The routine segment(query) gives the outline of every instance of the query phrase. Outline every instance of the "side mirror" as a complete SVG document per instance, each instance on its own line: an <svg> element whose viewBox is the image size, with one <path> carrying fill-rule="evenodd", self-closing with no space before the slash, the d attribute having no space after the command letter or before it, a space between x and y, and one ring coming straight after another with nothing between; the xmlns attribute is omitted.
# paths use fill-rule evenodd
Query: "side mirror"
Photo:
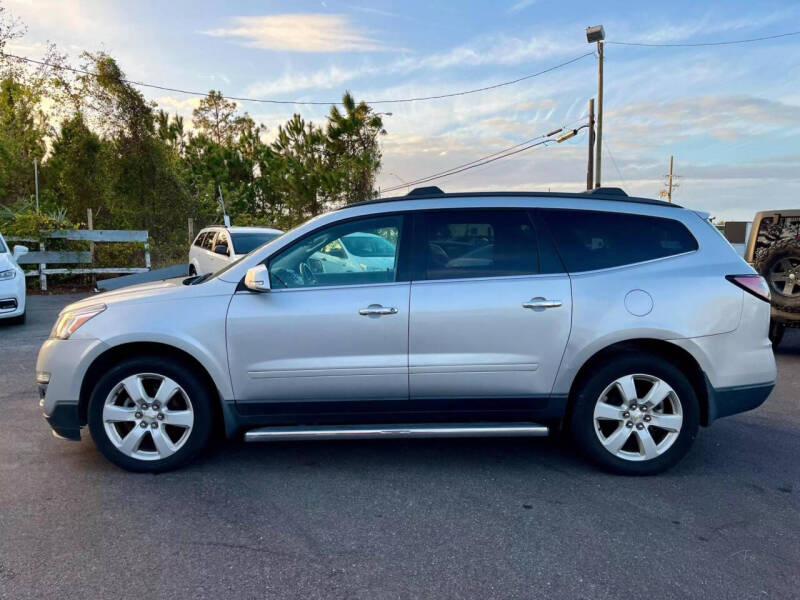
<svg viewBox="0 0 800 600"><path fill-rule="evenodd" d="M214 253L225 256L228 256L229 254L227 245L217 245L214 249Z"/></svg>
<svg viewBox="0 0 800 600"><path fill-rule="evenodd" d="M29 248L23 245L15 245L12 251L12 255L15 260L20 256L29 252Z"/></svg>
<svg viewBox="0 0 800 600"><path fill-rule="evenodd" d="M271 291L270 276L266 266L262 264L249 269L246 273L244 281L245 287L252 291L262 293Z"/></svg>

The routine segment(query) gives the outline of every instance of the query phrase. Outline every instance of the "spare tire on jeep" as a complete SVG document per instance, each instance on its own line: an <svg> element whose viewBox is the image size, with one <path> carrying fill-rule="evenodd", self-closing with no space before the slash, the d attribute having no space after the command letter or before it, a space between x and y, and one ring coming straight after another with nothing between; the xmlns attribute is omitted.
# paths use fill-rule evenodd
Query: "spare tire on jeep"
<svg viewBox="0 0 800 600"><path fill-rule="evenodd" d="M773 305L781 310L789 312L800 312L800 240L786 239L777 242L765 250L754 264L755 269L766 279L770 287Z"/></svg>

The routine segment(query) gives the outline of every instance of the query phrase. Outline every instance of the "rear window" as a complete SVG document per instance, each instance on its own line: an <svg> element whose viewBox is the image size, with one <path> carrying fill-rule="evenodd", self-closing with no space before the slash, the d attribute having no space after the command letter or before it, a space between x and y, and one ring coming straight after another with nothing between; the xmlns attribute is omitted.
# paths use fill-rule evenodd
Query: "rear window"
<svg viewBox="0 0 800 600"><path fill-rule="evenodd" d="M247 254L258 247L278 237L279 233L253 232L232 232L231 235L233 240L234 250L235 254Z"/></svg>
<svg viewBox="0 0 800 600"><path fill-rule="evenodd" d="M608 212L573 210L541 210L542 217L549 228L568 271L573 272L596 270L662 258L697 250L697 241L683 224L673 219Z"/></svg>

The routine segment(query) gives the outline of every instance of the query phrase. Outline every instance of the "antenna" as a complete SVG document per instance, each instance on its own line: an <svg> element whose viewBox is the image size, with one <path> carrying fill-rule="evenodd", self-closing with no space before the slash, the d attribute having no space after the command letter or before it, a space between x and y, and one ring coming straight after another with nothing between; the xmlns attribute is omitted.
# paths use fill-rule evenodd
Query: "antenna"
<svg viewBox="0 0 800 600"><path fill-rule="evenodd" d="M223 223L226 228L229 228L231 225L230 218L226 212L224 200L221 189L221 186L218 184L219 199L221 204L223 215Z"/></svg>

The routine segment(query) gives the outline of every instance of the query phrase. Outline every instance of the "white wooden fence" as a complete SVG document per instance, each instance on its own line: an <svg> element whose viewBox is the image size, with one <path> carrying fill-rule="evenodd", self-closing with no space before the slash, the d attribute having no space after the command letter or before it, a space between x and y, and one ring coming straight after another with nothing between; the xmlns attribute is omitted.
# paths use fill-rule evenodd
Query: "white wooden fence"
<svg viewBox="0 0 800 600"><path fill-rule="evenodd" d="M39 241L39 249L18 256L17 261L20 265L38 265L37 269L25 271L25 276L39 276L41 289L47 291L47 275L80 274L120 274L137 273L149 271L151 266L148 237L148 232L143 230L95 230L68 230L52 232ZM144 267L67 267L61 266L54 268L47 265L93 265L93 243L116 243L144 243L145 263ZM46 251L46 241L51 239L91 242L92 249L88 251ZM24 243L29 242L37 243L37 240L8 236L7 241Z"/></svg>

